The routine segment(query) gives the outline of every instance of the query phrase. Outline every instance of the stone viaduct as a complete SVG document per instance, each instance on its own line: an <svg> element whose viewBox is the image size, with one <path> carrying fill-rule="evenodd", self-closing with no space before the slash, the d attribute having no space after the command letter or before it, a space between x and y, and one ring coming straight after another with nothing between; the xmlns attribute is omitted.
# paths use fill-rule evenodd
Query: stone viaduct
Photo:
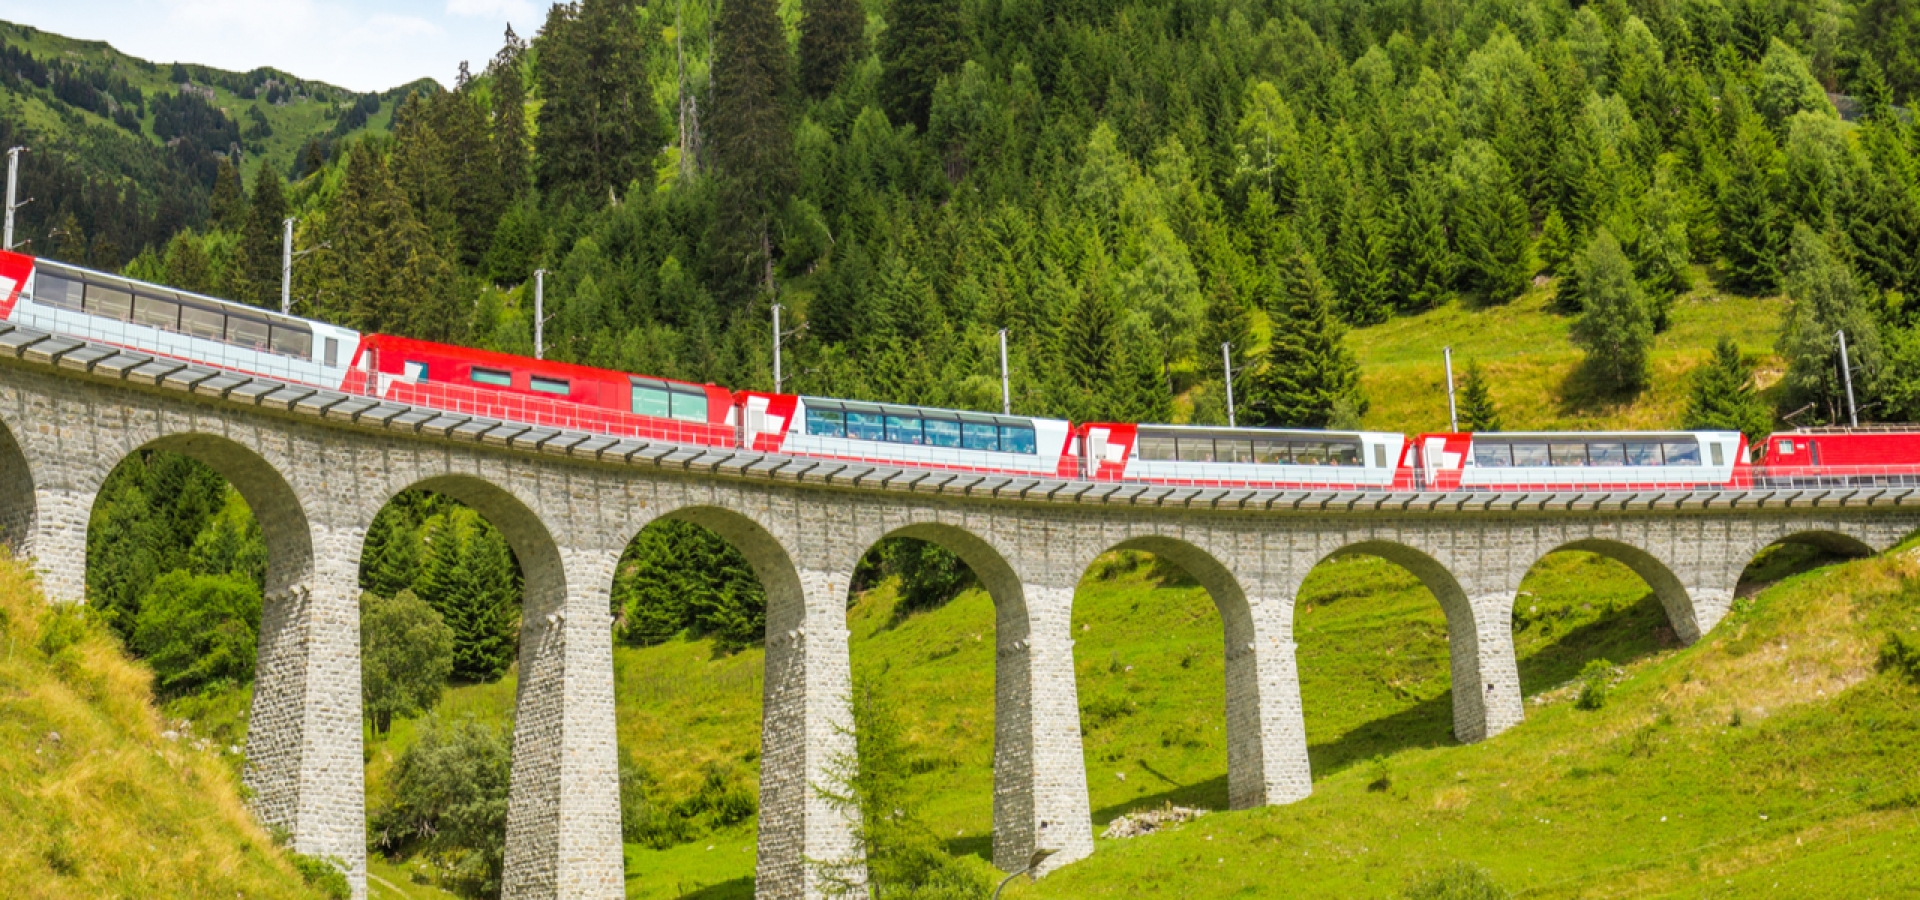
<svg viewBox="0 0 1920 900"><path fill-rule="evenodd" d="M1627 564L1650 584L1683 640L1695 641L1728 611L1740 573L1756 552L1779 541L1808 541L1860 555L1886 547L1920 525L1920 490L1894 489L1605 494L1358 494L1178 488L948 474L679 447L478 420L261 380L0 325L0 538L33 563L51 597L83 599L88 521L100 486L117 463L143 447L185 452L221 472L251 504L270 546L246 776L259 818L290 833L296 850L337 858L365 896L365 841L357 571L364 536L378 510L409 487L443 492L477 509L505 533L526 575L506 851L507 898L611 898L623 895L609 596L618 557L641 528L666 517L712 528L747 555L768 593L757 895L765 899L820 896L825 863L859 868L854 821L815 790L851 752L846 598L856 561L881 538L903 535L942 543L971 566L996 603L994 858L1003 869L1019 869L1036 848L1055 850L1047 869L1087 856L1094 850L1069 625L1075 585L1098 554L1120 547L1155 552L1186 569L1210 592L1224 623L1230 800L1235 808L1294 802L1312 791L1292 634L1294 598L1308 571L1333 554L1373 553L1410 569L1438 598L1449 624L1454 730L1461 741L1485 740L1520 722L1523 712L1509 617L1522 578L1545 553L1588 549Z"/></svg>

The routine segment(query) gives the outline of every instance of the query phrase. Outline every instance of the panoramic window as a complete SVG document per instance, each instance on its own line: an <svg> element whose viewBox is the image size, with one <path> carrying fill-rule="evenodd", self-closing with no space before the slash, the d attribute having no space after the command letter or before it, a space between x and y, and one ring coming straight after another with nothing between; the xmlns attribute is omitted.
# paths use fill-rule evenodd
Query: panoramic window
<svg viewBox="0 0 1920 900"><path fill-rule="evenodd" d="M1556 467L1584 467L1587 463L1587 447L1586 443L1556 442L1549 445L1551 464Z"/></svg>
<svg viewBox="0 0 1920 900"><path fill-rule="evenodd" d="M1138 459L1152 461L1169 461L1177 458L1175 439L1170 437L1141 435L1137 439L1136 455Z"/></svg>
<svg viewBox="0 0 1920 900"><path fill-rule="evenodd" d="M127 291L90 283L85 290L86 297L85 308L90 314L127 321L132 317L132 294Z"/></svg>
<svg viewBox="0 0 1920 900"><path fill-rule="evenodd" d="M1698 443L1689 442L1667 442L1663 445L1666 465L1680 465L1697 466L1701 464L1701 460Z"/></svg>
<svg viewBox="0 0 1920 900"><path fill-rule="evenodd" d="M1034 429L1029 426L1016 426L1004 425L999 427L1001 451L1010 453L1037 454L1037 442Z"/></svg>
<svg viewBox="0 0 1920 900"><path fill-rule="evenodd" d="M40 304L56 308L78 311L83 309L82 294L83 286L81 282L64 278L44 272L36 275L33 300Z"/></svg>
<svg viewBox="0 0 1920 900"><path fill-rule="evenodd" d="M560 395L564 396L570 394L570 384L565 380L555 379L533 376L530 380L530 386L532 390L540 392Z"/></svg>
<svg viewBox="0 0 1920 900"><path fill-rule="evenodd" d="M272 328L271 345L274 352L285 355L311 359L313 337L310 331L303 328L279 324L275 324ZM330 353L326 365L335 365L334 356L337 351L337 342L329 338L327 342Z"/></svg>
<svg viewBox="0 0 1920 900"><path fill-rule="evenodd" d="M998 430L992 423L962 422L963 445L966 450L996 451L1000 450Z"/></svg>
<svg viewBox="0 0 1920 900"><path fill-rule="evenodd" d="M950 448L962 447L961 424L956 420L928 418L923 420L923 428L925 436L925 443L931 446Z"/></svg>
<svg viewBox="0 0 1920 900"><path fill-rule="evenodd" d="M708 399L704 391L681 389L671 391L671 418L687 421L706 422L708 418Z"/></svg>
<svg viewBox="0 0 1920 900"><path fill-rule="evenodd" d="M1289 442L1273 440L1258 439L1253 442L1255 461L1262 464L1291 464L1293 460L1292 446Z"/></svg>
<svg viewBox="0 0 1920 900"><path fill-rule="evenodd" d="M876 412L863 412L850 410L845 413L847 437L860 440L883 441L887 438L883 416Z"/></svg>
<svg viewBox="0 0 1920 900"><path fill-rule="evenodd" d="M139 324L171 331L179 330L180 308L178 304L162 299L145 295L138 295L135 300L133 321Z"/></svg>
<svg viewBox="0 0 1920 900"><path fill-rule="evenodd" d="M1485 443L1475 442L1473 446L1473 462L1476 467L1509 467L1513 465L1513 445L1502 443Z"/></svg>
<svg viewBox="0 0 1920 900"><path fill-rule="evenodd" d="M828 410L809 406L806 412L806 431L808 435L841 438L846 437L846 427L843 413L837 410Z"/></svg>
<svg viewBox="0 0 1920 900"><path fill-rule="evenodd" d="M1630 442L1625 445L1626 464L1636 466L1660 465L1662 461L1661 444L1649 442Z"/></svg>
<svg viewBox="0 0 1920 900"><path fill-rule="evenodd" d="M662 418L671 416L670 393L663 388L634 382L631 401L632 411L637 414Z"/></svg>
<svg viewBox="0 0 1920 900"><path fill-rule="evenodd" d="M921 424L922 420L917 417L888 414L885 418L886 439L893 443L917 445L923 443L924 439Z"/></svg>
<svg viewBox="0 0 1920 900"><path fill-rule="evenodd" d="M225 340L225 316L218 312L201 308L183 306L181 313L181 331L190 336L220 341Z"/></svg>
<svg viewBox="0 0 1920 900"><path fill-rule="evenodd" d="M1548 446L1544 443L1517 443L1512 445L1513 464L1517 467L1545 467L1550 465Z"/></svg>
<svg viewBox="0 0 1920 900"><path fill-rule="evenodd" d="M227 320L227 342L244 347L255 349L267 349L269 342L269 324L262 321L230 315Z"/></svg>
<svg viewBox="0 0 1920 900"><path fill-rule="evenodd" d="M1624 445L1615 443L1594 443L1588 445L1588 454L1591 466L1619 466L1627 464Z"/></svg>
<svg viewBox="0 0 1920 900"><path fill-rule="evenodd" d="M511 372L475 367L470 370L470 380L477 384L500 387L512 387L512 382Z"/></svg>
<svg viewBox="0 0 1920 900"><path fill-rule="evenodd" d="M1341 443L1329 445L1329 453L1331 464L1339 466L1361 466L1361 454L1359 445L1355 444Z"/></svg>

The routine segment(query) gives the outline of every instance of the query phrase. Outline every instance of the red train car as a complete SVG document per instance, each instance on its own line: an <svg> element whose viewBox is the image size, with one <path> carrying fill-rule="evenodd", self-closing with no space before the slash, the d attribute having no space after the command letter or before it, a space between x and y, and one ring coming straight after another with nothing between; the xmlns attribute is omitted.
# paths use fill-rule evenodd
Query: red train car
<svg viewBox="0 0 1920 900"><path fill-rule="evenodd" d="M1920 486L1920 427L1909 425L1815 428L1773 434L1765 442L1760 483L1768 487L1801 487L1847 485Z"/></svg>
<svg viewBox="0 0 1920 900"><path fill-rule="evenodd" d="M732 391L716 385L701 385L386 335L373 335L364 340L363 358L355 364L373 374L377 396L388 400L533 425L591 431L612 436L726 447L738 443Z"/></svg>

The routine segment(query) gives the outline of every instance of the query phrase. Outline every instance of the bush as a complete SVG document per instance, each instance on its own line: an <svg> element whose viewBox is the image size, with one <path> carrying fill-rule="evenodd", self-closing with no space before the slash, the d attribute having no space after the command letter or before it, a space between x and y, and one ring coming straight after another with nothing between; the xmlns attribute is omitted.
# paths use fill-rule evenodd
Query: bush
<svg viewBox="0 0 1920 900"><path fill-rule="evenodd" d="M1878 669L1883 672L1894 672L1915 683L1920 685L1920 639L1914 639L1898 633L1889 633L1886 642L1881 649L1878 662Z"/></svg>
<svg viewBox="0 0 1920 900"><path fill-rule="evenodd" d="M408 589L389 599L371 593L363 595L361 609L363 700L366 715L373 721L375 734L386 734L394 716L418 715L435 706L452 670L454 634L438 613Z"/></svg>
<svg viewBox="0 0 1920 900"><path fill-rule="evenodd" d="M471 896L498 896L502 869L511 755L510 739L499 729L468 719L450 725L432 716L422 722L417 740L398 760L389 778L391 798L375 811L370 824L374 846L392 855L416 848L440 858L451 872L448 881L458 892Z"/></svg>
<svg viewBox="0 0 1920 900"><path fill-rule="evenodd" d="M1409 888L1405 894L1406 900L1507 900L1513 895L1499 886L1484 869L1465 863L1459 863L1451 870L1431 875Z"/></svg>
<svg viewBox="0 0 1920 900"><path fill-rule="evenodd" d="M621 768L622 839L657 849L665 849L692 841L704 834L728 828L750 820L757 812L757 802L750 788L735 778L732 770L725 765L709 764L702 785L692 796L670 804L657 804L651 795L653 782L645 770L624 761Z"/></svg>
<svg viewBox="0 0 1920 900"><path fill-rule="evenodd" d="M334 862L326 859L295 853L289 855L293 866L307 884L333 900L348 900L352 895L351 887L344 873Z"/></svg>
<svg viewBox="0 0 1920 900"><path fill-rule="evenodd" d="M146 659L157 675L161 693L174 696L250 681L254 675L262 600L257 585L243 577L231 575L194 575L177 570L157 579L142 598L131 642L134 650Z"/></svg>
<svg viewBox="0 0 1920 900"><path fill-rule="evenodd" d="M1575 704L1577 708L1585 710L1599 710L1604 706L1611 691L1610 679L1614 668L1612 663L1604 659L1598 659L1588 662L1581 672L1580 679L1582 686Z"/></svg>

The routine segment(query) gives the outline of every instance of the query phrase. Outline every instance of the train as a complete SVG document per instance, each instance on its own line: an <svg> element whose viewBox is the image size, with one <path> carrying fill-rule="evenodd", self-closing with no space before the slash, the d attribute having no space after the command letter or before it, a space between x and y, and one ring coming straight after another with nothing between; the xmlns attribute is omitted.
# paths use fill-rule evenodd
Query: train
<svg viewBox="0 0 1920 900"><path fill-rule="evenodd" d="M351 329L9 251L0 251L0 321L245 374L473 416L629 438L848 462L925 468L969 474L1053 478L1185 487L1321 491L1538 492L1684 491L1832 487L1920 487L1920 427L1821 428L1776 433L1754 448L1736 431L1425 433L1414 435L1359 430L1249 428L1069 420L732 389Z"/></svg>

